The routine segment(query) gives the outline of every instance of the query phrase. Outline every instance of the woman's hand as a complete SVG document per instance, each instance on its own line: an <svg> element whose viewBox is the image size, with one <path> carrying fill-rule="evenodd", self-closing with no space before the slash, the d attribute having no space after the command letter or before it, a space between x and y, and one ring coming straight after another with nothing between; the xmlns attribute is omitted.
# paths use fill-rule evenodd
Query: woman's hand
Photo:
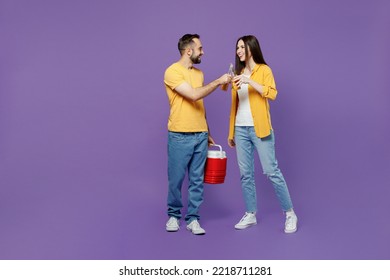
<svg viewBox="0 0 390 280"><path fill-rule="evenodd" d="M232 148L236 146L234 145L236 145L234 140L232 139L228 139L228 145Z"/></svg>
<svg viewBox="0 0 390 280"><path fill-rule="evenodd" d="M242 84L248 84L250 81L250 77L243 74L241 75L240 75L233 77L233 81L238 88L241 87Z"/></svg>

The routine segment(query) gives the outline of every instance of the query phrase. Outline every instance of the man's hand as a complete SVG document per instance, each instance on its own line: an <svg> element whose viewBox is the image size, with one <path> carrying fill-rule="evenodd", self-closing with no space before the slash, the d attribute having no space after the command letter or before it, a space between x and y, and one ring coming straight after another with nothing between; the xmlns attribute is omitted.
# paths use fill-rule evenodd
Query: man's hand
<svg viewBox="0 0 390 280"><path fill-rule="evenodd" d="M211 136L209 134L208 139L208 144L209 146L214 145L215 145L215 142Z"/></svg>
<svg viewBox="0 0 390 280"><path fill-rule="evenodd" d="M225 74L223 75L218 79L221 86L222 85L229 84L232 80L232 76L229 74Z"/></svg>

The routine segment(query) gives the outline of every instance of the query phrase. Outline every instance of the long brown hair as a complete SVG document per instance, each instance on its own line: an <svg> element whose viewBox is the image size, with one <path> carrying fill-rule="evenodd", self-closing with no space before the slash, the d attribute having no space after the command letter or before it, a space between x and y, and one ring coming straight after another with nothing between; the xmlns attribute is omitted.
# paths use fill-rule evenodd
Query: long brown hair
<svg viewBox="0 0 390 280"><path fill-rule="evenodd" d="M260 45L256 37L252 35L246 35L237 39L236 45L236 49L239 41L241 40L244 42L246 55L248 54L249 49L253 57L254 62L257 64L267 64L264 59L260 46ZM235 59L235 72L236 74L240 74L243 69L244 67L245 69L245 63L247 62L241 62L236 52Z"/></svg>

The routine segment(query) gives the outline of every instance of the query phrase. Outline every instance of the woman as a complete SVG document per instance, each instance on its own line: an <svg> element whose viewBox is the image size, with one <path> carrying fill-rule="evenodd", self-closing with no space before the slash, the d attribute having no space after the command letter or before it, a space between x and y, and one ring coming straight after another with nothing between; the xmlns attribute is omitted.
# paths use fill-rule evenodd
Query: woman
<svg viewBox="0 0 390 280"><path fill-rule="evenodd" d="M257 203L254 175L254 149L258 153L262 167L264 173L272 183L281 206L286 216L284 232L289 233L294 233L297 229L297 217L294 212L292 203L285 180L278 166L275 154L274 141L274 133L272 128L268 100L275 100L277 93L275 83L271 69L264 60L258 40L252 34L238 39L236 45L236 52L235 71L238 75L233 78L232 99L228 143L230 147L236 147L238 163L240 171L242 189L247 212L235 226L236 229L244 229L257 223L256 219Z"/></svg>

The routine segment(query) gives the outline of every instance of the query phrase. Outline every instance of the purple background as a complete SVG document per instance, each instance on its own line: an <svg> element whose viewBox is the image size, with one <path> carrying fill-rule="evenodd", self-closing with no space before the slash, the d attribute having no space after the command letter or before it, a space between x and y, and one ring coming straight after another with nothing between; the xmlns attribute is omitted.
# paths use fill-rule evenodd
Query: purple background
<svg viewBox="0 0 390 280"><path fill-rule="evenodd" d="M389 197L390 167L390 105L390 32L390 1L342 1L338 0L316 1L144 1L26 1L0 0L0 259L390 259ZM256 160L259 203L258 226L238 232L232 227L241 217L244 211L235 152L226 144L230 95L220 90L205 99L209 123L214 139L224 147L228 156L228 173L224 185L206 185L205 200L201 211L202 223L208 233L204 236L193 236L183 228L177 233L165 233L167 180L166 171L166 155L168 103L163 84L164 69L178 59L177 40L185 33L200 33L205 52L201 67L207 83L227 71L229 63L234 61L236 38L251 33L259 38L266 60L273 69L279 92L278 99L271 104L278 160L287 180L300 222L299 232L290 236L283 233L284 219L270 183L264 177Z"/></svg>

